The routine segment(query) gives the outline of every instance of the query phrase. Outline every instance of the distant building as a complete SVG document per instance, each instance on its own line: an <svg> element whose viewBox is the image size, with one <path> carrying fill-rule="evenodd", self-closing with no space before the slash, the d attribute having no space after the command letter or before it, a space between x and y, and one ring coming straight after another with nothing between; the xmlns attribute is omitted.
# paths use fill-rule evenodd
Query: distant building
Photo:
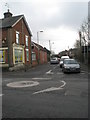
<svg viewBox="0 0 90 120"><path fill-rule="evenodd" d="M0 65L3 67L9 67L10 69L14 69L19 67L20 69L21 65L23 67L25 65L30 66L31 64L31 37L32 35L26 20L24 16L25 15L13 16L12 17L12 13L8 11L9 12L4 13L4 18L2 19L0 19Z"/></svg>
<svg viewBox="0 0 90 120"><path fill-rule="evenodd" d="M46 48L43 48L46 50L47 54L47 61L50 61L50 57L51 51Z"/></svg>
<svg viewBox="0 0 90 120"><path fill-rule="evenodd" d="M40 45L34 42L32 42L32 66L34 66L38 64L42 64L47 63L47 52L45 48L44 48Z"/></svg>
<svg viewBox="0 0 90 120"><path fill-rule="evenodd" d="M58 56L59 54L59 57L68 55L68 53L69 55L68 50L63 51L59 52Z"/></svg>

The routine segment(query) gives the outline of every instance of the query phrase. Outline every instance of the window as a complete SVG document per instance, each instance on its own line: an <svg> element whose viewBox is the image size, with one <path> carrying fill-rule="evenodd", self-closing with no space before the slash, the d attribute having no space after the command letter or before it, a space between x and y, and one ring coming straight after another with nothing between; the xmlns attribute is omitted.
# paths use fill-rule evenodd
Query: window
<svg viewBox="0 0 90 120"><path fill-rule="evenodd" d="M29 61L29 49L26 49L26 60Z"/></svg>
<svg viewBox="0 0 90 120"><path fill-rule="evenodd" d="M32 60L36 60L36 55L33 51L32 54Z"/></svg>
<svg viewBox="0 0 90 120"><path fill-rule="evenodd" d="M16 31L16 43L19 44L19 32Z"/></svg>
<svg viewBox="0 0 90 120"><path fill-rule="evenodd" d="M23 51L18 49L15 49L15 63L18 63L23 62Z"/></svg>
<svg viewBox="0 0 90 120"><path fill-rule="evenodd" d="M26 36L26 46L28 46L28 36Z"/></svg>
<svg viewBox="0 0 90 120"><path fill-rule="evenodd" d="M5 63L5 50L0 50L0 63L4 63L3 62Z"/></svg>

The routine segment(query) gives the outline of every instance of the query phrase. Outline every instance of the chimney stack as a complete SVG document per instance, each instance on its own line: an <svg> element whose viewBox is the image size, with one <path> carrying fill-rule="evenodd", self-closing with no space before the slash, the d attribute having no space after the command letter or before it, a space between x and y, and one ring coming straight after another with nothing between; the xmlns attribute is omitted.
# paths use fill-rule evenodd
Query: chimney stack
<svg viewBox="0 0 90 120"><path fill-rule="evenodd" d="M9 10L8 8L8 12L4 13L4 18L12 17L12 13L9 12Z"/></svg>

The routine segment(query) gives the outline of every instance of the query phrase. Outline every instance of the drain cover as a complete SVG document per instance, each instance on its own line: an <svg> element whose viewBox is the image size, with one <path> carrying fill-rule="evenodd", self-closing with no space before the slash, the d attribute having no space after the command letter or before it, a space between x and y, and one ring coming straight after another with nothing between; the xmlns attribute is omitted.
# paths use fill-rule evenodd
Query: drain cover
<svg viewBox="0 0 90 120"><path fill-rule="evenodd" d="M30 87L39 85L39 82L35 81L18 81L20 82L16 82L8 83L7 85L8 87L19 88L26 87Z"/></svg>

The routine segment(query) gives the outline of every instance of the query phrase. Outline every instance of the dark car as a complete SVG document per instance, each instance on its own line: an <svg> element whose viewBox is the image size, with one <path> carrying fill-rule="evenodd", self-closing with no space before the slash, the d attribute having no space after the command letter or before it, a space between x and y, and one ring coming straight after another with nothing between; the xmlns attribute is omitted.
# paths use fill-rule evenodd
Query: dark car
<svg viewBox="0 0 90 120"><path fill-rule="evenodd" d="M64 73L67 72L80 72L80 66L78 62L74 59L64 59L63 63L62 70Z"/></svg>

